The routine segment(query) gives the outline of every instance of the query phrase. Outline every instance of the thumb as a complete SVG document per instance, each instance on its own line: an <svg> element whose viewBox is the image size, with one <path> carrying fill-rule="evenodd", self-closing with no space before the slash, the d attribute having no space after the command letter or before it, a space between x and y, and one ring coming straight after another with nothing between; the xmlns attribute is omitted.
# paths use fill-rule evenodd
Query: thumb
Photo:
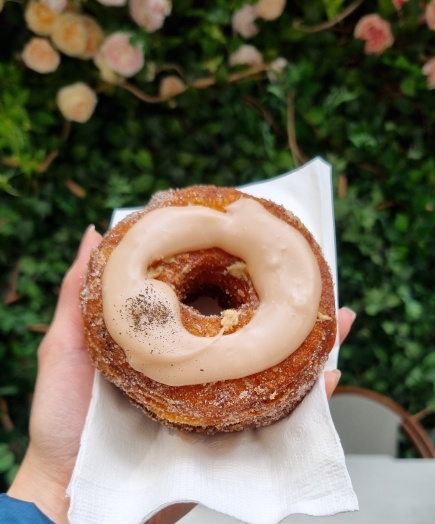
<svg viewBox="0 0 435 524"><path fill-rule="evenodd" d="M80 245L77 256L71 267L64 277L62 284L54 318L52 329L66 330L69 332L73 326L81 331L82 322L80 308L80 300L79 296L81 283L85 274L91 251L101 240L101 235L96 231L93 225L88 227L83 236Z"/></svg>

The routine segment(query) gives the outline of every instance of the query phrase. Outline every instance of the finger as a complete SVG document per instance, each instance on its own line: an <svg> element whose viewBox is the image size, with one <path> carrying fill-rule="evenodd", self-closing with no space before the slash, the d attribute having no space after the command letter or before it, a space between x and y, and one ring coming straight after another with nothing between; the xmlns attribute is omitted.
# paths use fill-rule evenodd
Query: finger
<svg viewBox="0 0 435 524"><path fill-rule="evenodd" d="M101 240L101 235L95 231L95 226L89 226L84 234L75 260L63 280L56 310L55 321L59 319L71 319L75 322L80 316L80 304L79 293L82 280L85 274L92 248L99 244Z"/></svg>
<svg viewBox="0 0 435 524"><path fill-rule="evenodd" d="M326 371L324 375L325 377L325 387L328 400L329 399L330 399L333 393L339 382L341 376L341 372L338 370L333 370L331 371Z"/></svg>
<svg viewBox="0 0 435 524"><path fill-rule="evenodd" d="M81 330L82 322L81 318L79 292L82 280L86 271L87 266L92 248L100 243L102 236L96 231L94 226L89 226L84 234L75 260L63 280L53 323L50 330L65 330L70 333L72 328Z"/></svg>
<svg viewBox="0 0 435 524"><path fill-rule="evenodd" d="M348 335L354 322L356 317L356 313L349 308L343 306L338 312L339 335L340 343L342 343ZM326 371L324 377L325 375L325 386L327 397L329 400L333 393L339 382L342 373L338 370L333 370L331 371Z"/></svg>
<svg viewBox="0 0 435 524"><path fill-rule="evenodd" d="M346 307L342 307L338 312L339 335L340 343L342 343L348 335L356 317L356 313L351 309Z"/></svg>

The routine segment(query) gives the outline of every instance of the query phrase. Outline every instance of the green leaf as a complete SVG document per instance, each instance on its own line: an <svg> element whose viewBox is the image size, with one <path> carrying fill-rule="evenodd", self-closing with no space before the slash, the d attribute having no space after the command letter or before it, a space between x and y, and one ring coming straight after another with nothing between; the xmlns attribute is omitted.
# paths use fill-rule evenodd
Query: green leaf
<svg viewBox="0 0 435 524"><path fill-rule="evenodd" d="M147 170L152 168L153 162L152 156L149 150L142 149L135 154L134 159L137 166L141 169Z"/></svg>
<svg viewBox="0 0 435 524"><path fill-rule="evenodd" d="M409 227L409 218L406 214L398 213L395 218L394 225L397 230L403 233L407 231Z"/></svg>
<svg viewBox="0 0 435 524"><path fill-rule="evenodd" d="M0 444L0 473L3 473L9 470L14 465L15 459L14 455L6 444Z"/></svg>
<svg viewBox="0 0 435 524"><path fill-rule="evenodd" d="M345 1L346 0L322 0L325 10L329 20L333 19L337 15Z"/></svg>
<svg viewBox="0 0 435 524"><path fill-rule="evenodd" d="M401 81L400 86L401 90L404 95L409 97L413 97L416 95L417 91L417 87L415 79L411 76L407 76Z"/></svg>

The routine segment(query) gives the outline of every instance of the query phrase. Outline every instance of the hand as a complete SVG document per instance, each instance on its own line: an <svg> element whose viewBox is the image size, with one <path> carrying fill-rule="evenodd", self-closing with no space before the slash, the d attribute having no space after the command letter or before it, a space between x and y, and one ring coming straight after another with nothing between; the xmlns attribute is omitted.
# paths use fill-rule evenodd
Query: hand
<svg viewBox="0 0 435 524"><path fill-rule="evenodd" d="M340 344L343 342L349 333L356 316L355 312L348 308L344 307L338 311L338 324L339 338ZM338 370L334 370L325 372L325 383L326 391L328 399L330 399L334 391L337 386L341 376L341 372Z"/></svg>
<svg viewBox="0 0 435 524"><path fill-rule="evenodd" d="M90 401L94 370L87 352L83 332L79 300L79 289L92 248L100 242L101 236L90 226L83 237L77 258L64 278L55 315L51 326L38 351L39 370L34 395L30 424L30 443L24 460L8 493L12 497L35 503L41 511L57 524L67 523L68 499L65 494L79 450L80 439ZM161 511L150 520L149 524L169 524L175 522L192 508L194 504L176 504ZM344 308L339 311L339 329L341 342L347 335L355 317L351 310ZM332 393L340 378L338 370L324 373L328 398Z"/></svg>
<svg viewBox="0 0 435 524"><path fill-rule="evenodd" d="M90 401L94 372L85 344L79 300L79 288L85 272L91 249L100 242L101 236L90 226L83 237L77 257L63 281L54 319L38 350L38 373L34 395L30 423L30 443L24 460L8 493L13 497L35 503L41 511L57 524L67 523L68 500L65 494L78 453L81 435Z"/></svg>

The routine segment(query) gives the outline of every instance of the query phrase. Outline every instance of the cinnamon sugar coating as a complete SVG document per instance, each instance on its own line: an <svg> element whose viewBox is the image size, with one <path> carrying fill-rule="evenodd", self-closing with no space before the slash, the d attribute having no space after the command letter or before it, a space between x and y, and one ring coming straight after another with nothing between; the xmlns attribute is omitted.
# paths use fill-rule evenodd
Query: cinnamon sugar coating
<svg viewBox="0 0 435 524"><path fill-rule="evenodd" d="M93 250L80 294L87 346L94 365L108 379L125 392L132 402L143 410L146 415L166 425L184 430L205 433L228 432L266 426L288 415L312 388L322 369L336 338L335 301L331 273L318 245L310 233L296 217L282 207L272 202L247 195L235 189L210 186L194 186L183 190L173 190L157 193L146 208L130 215L107 233L98 247ZM223 211L225 207L242 197L257 200L272 214L298 230L308 242L318 262L322 283L318 320L301 346L281 363L266 370L243 378L186 386L170 386L155 381L135 370L128 364L124 351L112 339L104 323L102 300L102 278L106 262L127 231L144 215L159 207L199 205ZM149 268L149 275L172 286L180 302L182 321L188 331L197 336L215 336L225 324L227 334L239 329L248 323L258 305L258 296L249 277L249 271L242 260L216 248L177 255L167 260L157 261ZM228 314L205 316L187 303L202 294L214 295Z"/></svg>

